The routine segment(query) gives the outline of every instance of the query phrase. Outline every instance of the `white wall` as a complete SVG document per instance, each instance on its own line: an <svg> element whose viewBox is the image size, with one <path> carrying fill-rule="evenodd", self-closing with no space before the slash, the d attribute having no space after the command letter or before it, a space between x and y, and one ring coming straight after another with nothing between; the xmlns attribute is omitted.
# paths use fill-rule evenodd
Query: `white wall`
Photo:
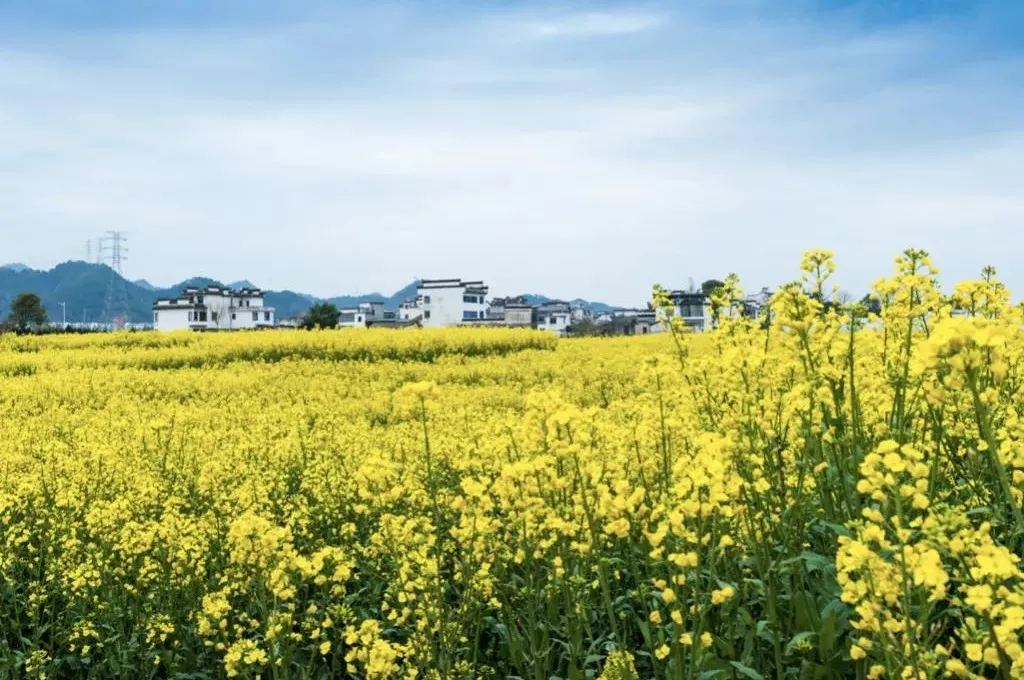
<svg viewBox="0 0 1024 680"><path fill-rule="evenodd" d="M202 295L208 319L204 322L188 320L189 313L193 311L187 303L179 309L172 306L162 306L154 310L155 316L154 327L162 331L169 331L193 328L204 328L208 330L241 330L274 325L276 320L274 310L263 306L262 298L234 298L229 296L211 295L204 293ZM246 299L250 300L250 307L239 306ZM215 312L218 320L212 319ZM257 318L252 318L255 313Z"/></svg>
<svg viewBox="0 0 1024 680"><path fill-rule="evenodd" d="M537 311L537 328L543 330L554 332L559 334L563 334L571 322L571 314L564 312L550 312L544 313L540 310ZM554 323L551 323L553 319Z"/></svg>
<svg viewBox="0 0 1024 680"><path fill-rule="evenodd" d="M367 324L366 321L367 317L366 310L359 308L348 308L339 310L342 316L339 319L339 326L349 328L365 328ZM347 320L349 315L351 315L351 321Z"/></svg>
<svg viewBox="0 0 1024 680"><path fill-rule="evenodd" d="M476 312L476 319L486 318L487 306L484 295L473 294L479 301L471 303L463 300L467 294L462 286L440 288L419 288L420 308L422 312L422 322L425 327L437 327L459 325L465 320L463 312Z"/></svg>
<svg viewBox="0 0 1024 680"><path fill-rule="evenodd" d="M189 309L176 309L172 307L167 308L161 308L154 311L154 329L161 331L170 331L185 330L189 329L188 315Z"/></svg>
<svg viewBox="0 0 1024 680"><path fill-rule="evenodd" d="M477 319L486 316L487 302L468 303L464 301L465 291L463 286L441 288L422 288L418 291L420 298L420 307L422 311L422 322L425 327L437 327L458 325L464 321L464 312L468 311L477 312ZM486 298L482 295L473 295L482 301Z"/></svg>

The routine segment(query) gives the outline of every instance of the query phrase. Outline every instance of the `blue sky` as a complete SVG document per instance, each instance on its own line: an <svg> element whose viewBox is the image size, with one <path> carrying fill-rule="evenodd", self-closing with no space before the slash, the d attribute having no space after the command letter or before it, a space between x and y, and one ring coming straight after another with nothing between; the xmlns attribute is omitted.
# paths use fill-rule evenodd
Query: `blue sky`
<svg viewBox="0 0 1024 680"><path fill-rule="evenodd" d="M325 294L396 290L414 277L483 277L497 294L531 292L640 305L654 282L676 287L736 270L749 290L795 278L800 251L813 246L836 250L841 286L858 294L891 267L892 257L907 245L930 249L948 282L974 275L985 264L995 264L1011 286L1024 294L1024 62L1023 3L950 0L718 0L711 2L302 2L192 0L166 3L7 0L0 9L0 259L44 268L83 255L85 239L115 227L129 233L131 254L125 274L165 284L198 274Z"/></svg>

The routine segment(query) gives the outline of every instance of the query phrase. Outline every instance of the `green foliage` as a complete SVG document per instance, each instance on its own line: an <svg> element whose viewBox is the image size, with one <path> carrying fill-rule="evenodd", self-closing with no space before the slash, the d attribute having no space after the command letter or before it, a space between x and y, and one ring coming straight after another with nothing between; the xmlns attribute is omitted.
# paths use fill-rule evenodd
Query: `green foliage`
<svg viewBox="0 0 1024 680"><path fill-rule="evenodd" d="M325 302L315 304L309 308L303 318L302 327L307 329L322 328L333 328L337 327L340 319L340 311L333 303Z"/></svg>
<svg viewBox="0 0 1024 680"><path fill-rule="evenodd" d="M715 279L710 279L704 281L701 285L701 292L705 295L711 295L715 291L725 285L723 281Z"/></svg>
<svg viewBox="0 0 1024 680"><path fill-rule="evenodd" d="M9 324L17 331L22 332L40 328L47 323L47 313L38 294L25 292L18 295L13 301L8 319Z"/></svg>

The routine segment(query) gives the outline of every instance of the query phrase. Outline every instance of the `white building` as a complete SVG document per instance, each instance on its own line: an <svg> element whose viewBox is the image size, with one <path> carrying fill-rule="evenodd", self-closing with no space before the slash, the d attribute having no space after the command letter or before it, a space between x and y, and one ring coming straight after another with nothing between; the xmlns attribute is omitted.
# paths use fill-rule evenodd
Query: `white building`
<svg viewBox="0 0 1024 680"><path fill-rule="evenodd" d="M487 314L486 297L489 289L480 281L463 281L459 279L434 279L421 281L417 290L416 306L421 315L420 319L423 327L434 327L459 325L465 321L473 321L486 318ZM399 312L402 319L409 319L413 317L405 316L408 312L404 307Z"/></svg>
<svg viewBox="0 0 1024 680"><path fill-rule="evenodd" d="M380 301L361 302L358 306L350 308L344 308L340 310L339 326L344 328L349 327L366 327L375 321L384 320L385 318L384 302Z"/></svg>
<svg viewBox="0 0 1024 680"><path fill-rule="evenodd" d="M690 292L678 290L670 292L672 307L669 314L675 318L681 318L685 326L695 331L700 332L711 329L713 324L710 298L702 292Z"/></svg>
<svg viewBox="0 0 1024 680"><path fill-rule="evenodd" d="M405 300L401 303L398 312L398 319L402 321L410 321L418 319L422 316L422 311L419 307L417 298L413 297Z"/></svg>
<svg viewBox="0 0 1024 680"><path fill-rule="evenodd" d="M549 301L536 307L536 327L541 330L545 330L560 335L565 335L566 331L573 321L573 312L570 304L562 301Z"/></svg>
<svg viewBox="0 0 1024 680"><path fill-rule="evenodd" d="M239 290L211 286L206 288L188 287L176 298L160 298L153 303L153 326L158 331L193 330L238 330L273 327L275 323L275 308L264 305L264 294L262 290L248 288Z"/></svg>
<svg viewBox="0 0 1024 680"><path fill-rule="evenodd" d="M767 311L773 294L767 287L763 287L759 292L753 294L747 295L743 303L743 311L744 315L756 320L761 319Z"/></svg>

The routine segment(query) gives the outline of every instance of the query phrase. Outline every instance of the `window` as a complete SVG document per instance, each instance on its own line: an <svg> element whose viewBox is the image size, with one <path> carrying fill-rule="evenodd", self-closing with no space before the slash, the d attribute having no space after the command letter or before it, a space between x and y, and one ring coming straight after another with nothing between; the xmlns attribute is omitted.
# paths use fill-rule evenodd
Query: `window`
<svg viewBox="0 0 1024 680"><path fill-rule="evenodd" d="M356 322L361 324L364 320L364 316L360 315L356 317Z"/></svg>
<svg viewBox="0 0 1024 680"><path fill-rule="evenodd" d="M199 295L198 298L198 304L203 304L204 299L203 295Z"/></svg>
<svg viewBox="0 0 1024 680"><path fill-rule="evenodd" d="M219 318L219 313L215 311L216 312L212 312L212 321L214 322L218 322Z"/></svg>
<svg viewBox="0 0 1024 680"><path fill-rule="evenodd" d="M271 321L271 313L269 312L265 312L264 315L264 319L267 323Z"/></svg>
<svg viewBox="0 0 1024 680"><path fill-rule="evenodd" d="M557 324L556 317L549 317L548 321L549 325L555 325Z"/></svg>
<svg viewBox="0 0 1024 680"><path fill-rule="evenodd" d="M463 295L463 302L468 303L474 304L482 302L477 296L473 295Z"/></svg>
<svg viewBox="0 0 1024 680"><path fill-rule="evenodd" d="M231 315L231 319L234 320L236 320L236 313L232 313Z"/></svg>
<svg viewBox="0 0 1024 680"><path fill-rule="evenodd" d="M187 314L188 321L191 322L193 319L193 314L190 310Z"/></svg>
<svg viewBox="0 0 1024 680"><path fill-rule="evenodd" d="M430 311L428 310L427 309L424 313L424 318L426 319L430 319L431 315Z"/></svg>
<svg viewBox="0 0 1024 680"><path fill-rule="evenodd" d="M467 310L463 312L463 319L478 319L479 317L478 312L474 311L469 311Z"/></svg>
<svg viewBox="0 0 1024 680"><path fill-rule="evenodd" d="M154 324L157 324L159 321L159 314L158 312L154 312Z"/></svg>
<svg viewBox="0 0 1024 680"><path fill-rule="evenodd" d="M428 295L423 298L424 304L430 304L431 300L430 296Z"/></svg>
<svg viewBox="0 0 1024 680"><path fill-rule="evenodd" d="M205 311L200 311L202 312L197 312L196 317L197 315L197 320L200 322L206 322L207 320L207 312Z"/></svg>
<svg viewBox="0 0 1024 680"><path fill-rule="evenodd" d="M259 313L257 312L252 312L252 319L255 323L259 321Z"/></svg>
<svg viewBox="0 0 1024 680"><path fill-rule="evenodd" d="M355 313L341 313L341 314L339 319L340 323L353 323L355 320Z"/></svg>

